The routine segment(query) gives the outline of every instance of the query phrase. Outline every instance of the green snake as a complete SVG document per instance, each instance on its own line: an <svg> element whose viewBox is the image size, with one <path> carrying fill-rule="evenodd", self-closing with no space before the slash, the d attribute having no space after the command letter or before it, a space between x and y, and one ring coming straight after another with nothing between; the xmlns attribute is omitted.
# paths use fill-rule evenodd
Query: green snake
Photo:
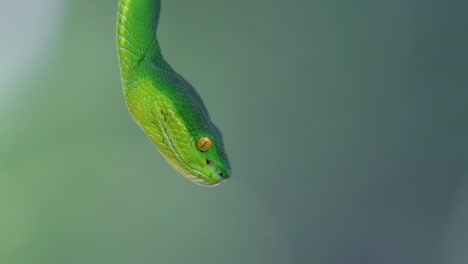
<svg viewBox="0 0 468 264"><path fill-rule="evenodd" d="M225 150L221 133L211 120L205 105L193 86L177 73L173 69L162 56L156 35L161 4L161 0L119 0L117 23L117 50L123 89L127 106L131 114L136 122L168 162L179 172L191 181L204 186L214 186L230 177L230 165Z"/></svg>

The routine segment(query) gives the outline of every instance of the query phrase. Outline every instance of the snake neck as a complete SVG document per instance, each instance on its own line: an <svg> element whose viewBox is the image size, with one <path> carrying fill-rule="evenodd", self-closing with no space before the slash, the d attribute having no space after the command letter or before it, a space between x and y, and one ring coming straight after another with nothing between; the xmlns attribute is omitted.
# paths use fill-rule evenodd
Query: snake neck
<svg viewBox="0 0 468 264"><path fill-rule="evenodd" d="M117 43L121 72L123 79L127 79L128 75L148 57L153 61L164 61L162 57L159 45L156 36L160 10L160 0L120 0L118 8L117 31Z"/></svg>

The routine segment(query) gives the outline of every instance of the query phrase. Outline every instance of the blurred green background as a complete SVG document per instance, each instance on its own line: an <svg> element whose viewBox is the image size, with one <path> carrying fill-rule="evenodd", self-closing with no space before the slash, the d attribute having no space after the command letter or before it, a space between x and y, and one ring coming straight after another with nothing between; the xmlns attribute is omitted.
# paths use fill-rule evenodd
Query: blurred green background
<svg viewBox="0 0 468 264"><path fill-rule="evenodd" d="M189 182L170 167L132 120L125 105L120 82L115 43L115 24L117 0L36 0L0 1L0 264L100 263L337 263L431 263L455 264L468 262L468 1L390 1L228 0L164 1L158 36L166 59L197 88L217 125L221 128L233 169L232 179L216 188L203 188Z"/></svg>

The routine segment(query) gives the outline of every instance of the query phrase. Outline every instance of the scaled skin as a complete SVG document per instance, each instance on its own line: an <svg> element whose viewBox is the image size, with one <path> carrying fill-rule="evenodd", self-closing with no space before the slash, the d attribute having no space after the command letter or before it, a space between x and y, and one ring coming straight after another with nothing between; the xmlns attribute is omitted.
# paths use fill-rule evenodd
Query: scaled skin
<svg viewBox="0 0 468 264"><path fill-rule="evenodd" d="M230 166L224 147L221 133L213 123L200 97L193 87L172 69L162 56L156 37L156 30L160 7L160 0L120 0L117 27L117 39L119 60L124 93L128 108L137 124L141 127L151 141L174 168L190 180L200 185L213 186L230 177ZM206 152L200 151L196 146L196 141L202 137L208 137L213 143L212 147Z"/></svg>

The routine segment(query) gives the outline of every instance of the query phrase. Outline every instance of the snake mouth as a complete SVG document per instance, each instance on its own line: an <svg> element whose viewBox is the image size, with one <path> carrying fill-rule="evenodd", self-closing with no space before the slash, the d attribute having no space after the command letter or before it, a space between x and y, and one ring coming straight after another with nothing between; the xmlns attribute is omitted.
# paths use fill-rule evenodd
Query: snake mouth
<svg viewBox="0 0 468 264"><path fill-rule="evenodd" d="M218 185L229 178L229 173L224 172L223 168L218 165L214 162L208 159L205 159L206 165L201 170L192 168L191 171L185 169L174 164L175 168L183 175L188 179L193 182L201 186L208 187L212 187Z"/></svg>

